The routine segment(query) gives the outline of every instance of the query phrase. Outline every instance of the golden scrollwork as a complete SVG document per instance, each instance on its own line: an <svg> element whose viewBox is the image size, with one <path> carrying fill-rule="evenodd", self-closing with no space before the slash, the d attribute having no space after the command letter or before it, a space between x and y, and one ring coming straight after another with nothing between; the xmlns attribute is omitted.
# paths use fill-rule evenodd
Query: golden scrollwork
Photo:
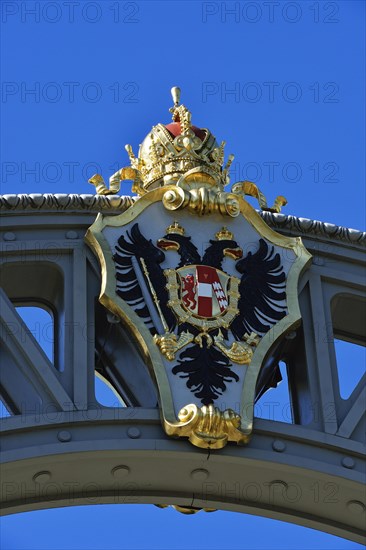
<svg viewBox="0 0 366 550"><path fill-rule="evenodd" d="M190 211L202 216L207 214L218 213L232 217L238 216L240 212L240 207L236 196L232 193L227 193L219 190L215 187L203 186L197 188L191 189L183 185L169 190L164 194L162 202L164 206L167 210L174 211L186 208Z"/></svg>
<svg viewBox="0 0 366 550"><path fill-rule="evenodd" d="M211 404L206 406L199 408L194 404L188 404L179 411L178 415L179 423L169 423L165 420L165 429L168 435L183 437L188 437L189 441L194 445L201 448L212 449L221 449L230 441L239 444L244 444L248 442L249 438L247 434L243 433L240 429L240 415L236 413L231 409L227 409L223 411Z"/></svg>
<svg viewBox="0 0 366 550"><path fill-rule="evenodd" d="M142 184L141 176L138 171L133 168L129 167L124 167L119 170L110 177L109 182L109 186L108 188L102 176L98 174L93 175L88 181L91 184L95 186L98 195L110 195L118 193L120 189L120 185L122 181L129 180L133 181L132 191L138 193L141 188Z"/></svg>
<svg viewBox="0 0 366 550"><path fill-rule="evenodd" d="M257 198L260 207L262 211L267 211L277 213L281 211L282 207L287 204L287 199L281 195L277 196L274 203L272 207L268 207L266 199L264 195L260 190L257 185L252 182L248 181L241 181L234 184L231 190L233 194L238 195L247 195L252 197Z"/></svg>
<svg viewBox="0 0 366 550"><path fill-rule="evenodd" d="M165 505L158 504L154 505L162 509L166 508L170 507L174 509L178 512L182 513L186 515L190 515L195 514L201 511L208 512L213 512L217 511L217 509L211 508L199 508L190 506L174 505Z"/></svg>

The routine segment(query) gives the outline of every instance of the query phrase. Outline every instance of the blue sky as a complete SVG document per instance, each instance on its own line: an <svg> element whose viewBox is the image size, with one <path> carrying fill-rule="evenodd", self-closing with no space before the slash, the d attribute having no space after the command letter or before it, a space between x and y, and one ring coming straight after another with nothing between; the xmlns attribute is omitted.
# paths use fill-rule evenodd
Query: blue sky
<svg viewBox="0 0 366 550"><path fill-rule="evenodd" d="M360 229L365 229L364 92L365 5L362 1L330 2L265 2L191 2L137 1L20 2L2 1L1 193L93 193L87 178L99 171L106 178L129 161L123 145L130 142L135 150L153 124L170 121L170 89L174 84L182 88L182 101L191 109L196 126L209 127L219 141L226 140L226 154L235 153L231 183L245 178L256 182L270 202L280 193L290 202L283 212ZM260 518L223 512L185 517L171 510L129 504L56 510L6 517L1 524L0 540L3 550L151 548L248 548L347 549L361 546L322 533ZM127 184L120 193L131 192Z"/></svg>

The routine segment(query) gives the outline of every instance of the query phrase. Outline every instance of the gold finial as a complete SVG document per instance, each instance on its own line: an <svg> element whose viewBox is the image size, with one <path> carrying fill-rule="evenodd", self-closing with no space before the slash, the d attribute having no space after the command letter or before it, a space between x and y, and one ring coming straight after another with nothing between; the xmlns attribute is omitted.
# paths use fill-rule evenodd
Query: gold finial
<svg viewBox="0 0 366 550"><path fill-rule="evenodd" d="M223 170L226 173L228 173L231 165L234 159L235 158L233 154L229 154L227 162Z"/></svg>
<svg viewBox="0 0 366 550"><path fill-rule="evenodd" d="M233 240L234 238L234 237L233 233L228 230L226 226L223 226L221 230L218 232L217 232L215 236L218 241L225 240Z"/></svg>
<svg viewBox="0 0 366 550"><path fill-rule="evenodd" d="M181 89L180 88L175 86L171 88L171 92L174 104L174 107L178 107L180 100Z"/></svg>
<svg viewBox="0 0 366 550"><path fill-rule="evenodd" d="M176 221L175 221L166 229L166 233L169 234L173 234L184 235L185 231L183 227L179 225L180 224Z"/></svg>
<svg viewBox="0 0 366 550"><path fill-rule="evenodd" d="M127 152L131 161L136 159L136 157L134 153L133 154L132 146L130 144L126 144L125 147L125 149Z"/></svg>

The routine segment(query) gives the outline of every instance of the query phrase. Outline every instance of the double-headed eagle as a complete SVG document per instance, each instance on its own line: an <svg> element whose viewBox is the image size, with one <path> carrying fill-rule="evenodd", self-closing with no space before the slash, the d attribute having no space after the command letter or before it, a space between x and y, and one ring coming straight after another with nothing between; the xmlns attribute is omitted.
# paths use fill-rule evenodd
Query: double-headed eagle
<svg viewBox="0 0 366 550"><path fill-rule="evenodd" d="M155 244L141 233L137 222L127 232L119 237L114 256L116 271L116 292L130 306L146 325L163 355L171 361L178 359L171 371L186 380L186 385L204 405L212 404L225 390L227 383L238 381L238 376L231 367L235 364L249 364L255 347L265 333L287 313L286 302L286 278L279 254L260 237L255 253L249 252L245 255L231 233L223 228L216 240L211 240L202 256L191 239L177 223ZM212 285L212 300L222 305L211 318L197 314L197 302L200 298L199 287L204 298ZM172 249L179 254L179 262L175 270L162 268L167 255ZM222 271L224 257L230 258L235 264L232 277ZM208 277L209 283L204 284L197 280L199 272ZM190 291L191 303L187 299L187 290Z"/></svg>

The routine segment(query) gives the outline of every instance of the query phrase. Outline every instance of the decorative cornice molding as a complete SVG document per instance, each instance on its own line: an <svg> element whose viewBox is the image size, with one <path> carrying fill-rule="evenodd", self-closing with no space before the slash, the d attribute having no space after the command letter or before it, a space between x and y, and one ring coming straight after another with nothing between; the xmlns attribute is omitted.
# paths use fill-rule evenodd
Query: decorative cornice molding
<svg viewBox="0 0 366 550"><path fill-rule="evenodd" d="M316 235L321 237L325 237L330 239L343 241L355 244L366 246L366 232L329 223L305 218L301 218L290 215L287 216L281 213L258 212L270 227L280 230L282 229L296 232L305 235Z"/></svg>
<svg viewBox="0 0 366 550"><path fill-rule="evenodd" d="M138 197L112 195L70 194L9 194L0 196L0 211L4 213L7 211L11 212L34 211L50 212L63 211L68 211L98 213L98 212L119 213L124 211L132 205ZM304 218L300 218L290 215L278 214L264 211L259 213L269 226L276 229L296 232L302 235L316 236L366 246L366 232L339 226L329 223Z"/></svg>
<svg viewBox="0 0 366 550"><path fill-rule="evenodd" d="M112 195L70 194L9 194L5 195L0 195L0 211L9 210L23 211L28 210L57 211L85 211L96 212L105 211L118 213L125 210L133 204L137 197Z"/></svg>

